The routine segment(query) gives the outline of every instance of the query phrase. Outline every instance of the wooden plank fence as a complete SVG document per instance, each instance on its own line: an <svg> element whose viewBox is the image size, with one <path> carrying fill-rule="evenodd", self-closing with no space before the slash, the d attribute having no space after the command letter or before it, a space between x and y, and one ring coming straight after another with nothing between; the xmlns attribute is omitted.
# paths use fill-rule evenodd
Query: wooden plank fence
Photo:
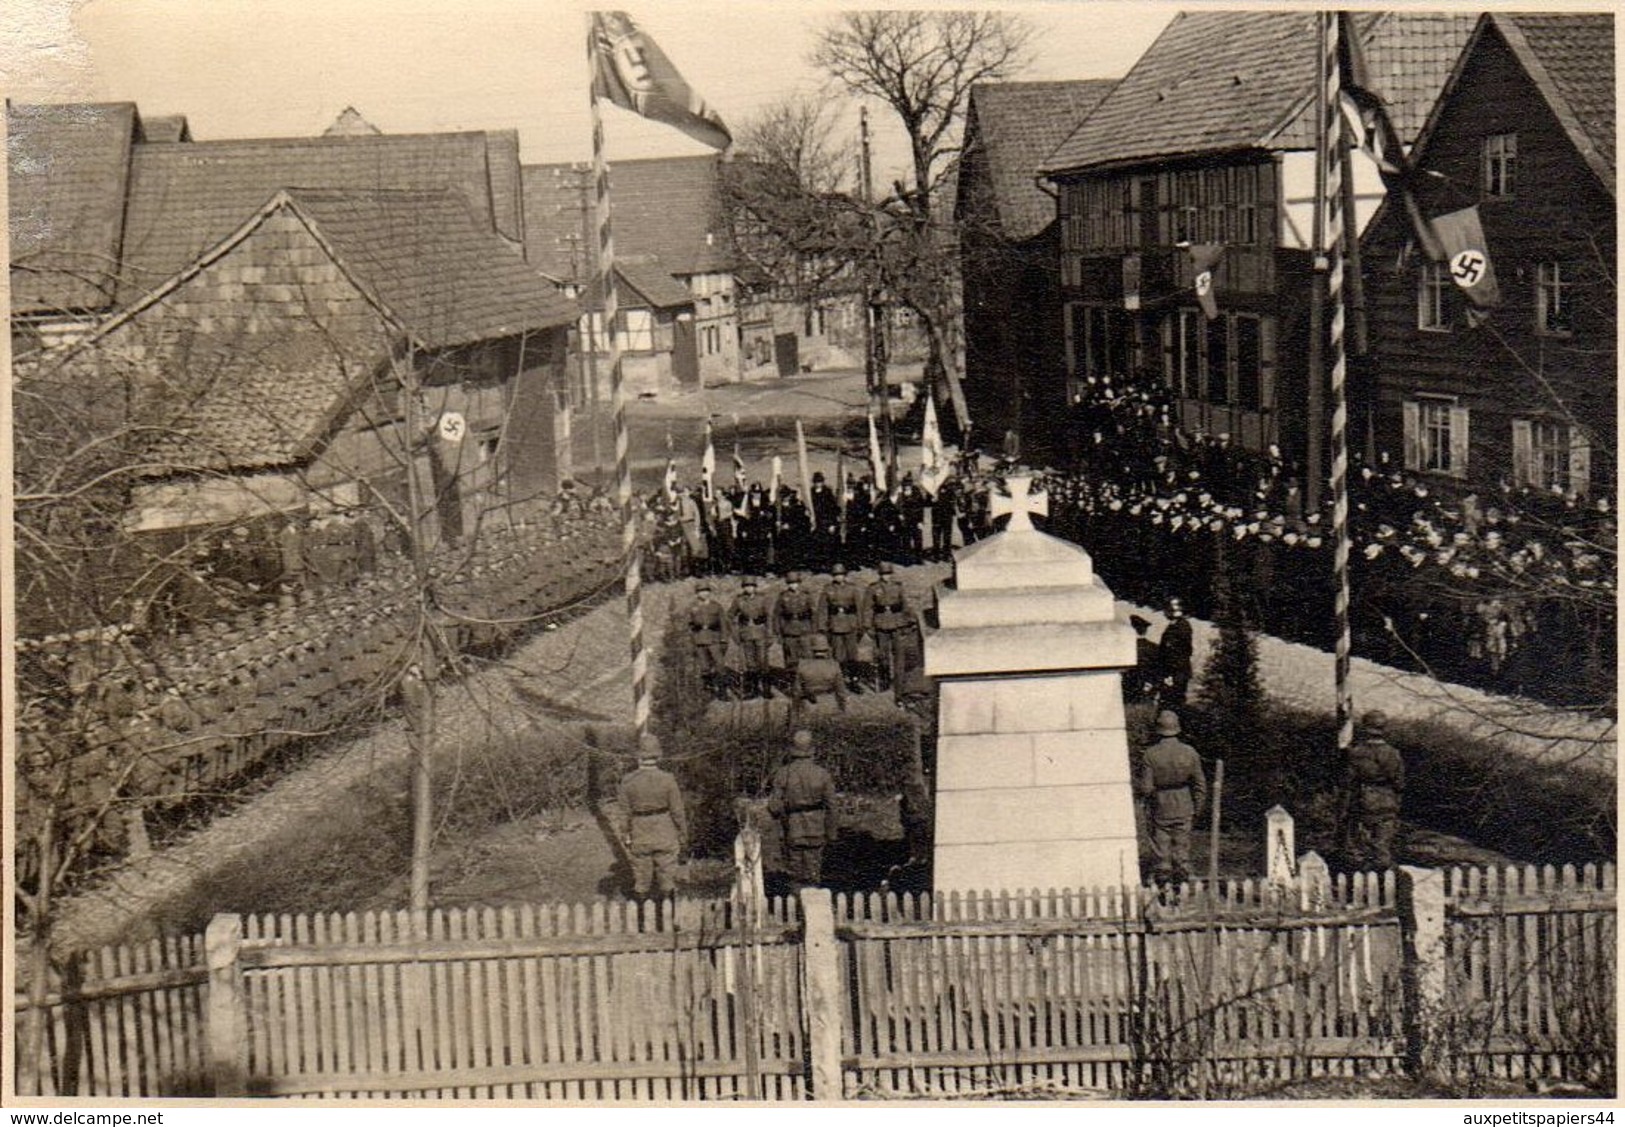
<svg viewBox="0 0 1625 1127"><path fill-rule="evenodd" d="M799 1100L1089 1091L1224 1098L1321 1076L1368 1076L1424 1071L1454 1079L1555 1077L1610 1083L1614 1070L1615 870L1611 864L1574 869L1412 869L1311 883L1221 882L1211 898L1199 883L1165 895L1146 889L932 896L838 895L814 889L750 915L732 901L627 902L317 916L218 916L203 935L76 955L54 967L45 1004L41 1059L26 1061L27 993L16 996L18 1093L61 1097L235 1095L317 1098L620 1101Z"/></svg>

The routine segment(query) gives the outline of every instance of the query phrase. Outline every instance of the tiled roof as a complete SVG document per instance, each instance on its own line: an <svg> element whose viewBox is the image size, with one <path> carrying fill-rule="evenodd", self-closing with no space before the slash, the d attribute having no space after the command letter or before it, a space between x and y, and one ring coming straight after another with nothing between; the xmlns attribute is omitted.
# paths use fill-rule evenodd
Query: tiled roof
<svg viewBox="0 0 1625 1127"><path fill-rule="evenodd" d="M147 461L166 468L164 475L186 470L241 471L296 464L308 458L350 402L359 383L371 376L364 364L345 364L320 333L282 334L273 349L248 354L237 348L225 349L218 357L190 356L189 369L208 371L207 385L189 401L177 388L170 397L148 403L149 418L164 420L152 442L144 452Z"/></svg>
<svg viewBox="0 0 1625 1127"><path fill-rule="evenodd" d="M1544 94L1573 141L1612 193L1615 182L1615 123L1614 16L1610 13L1568 14L1524 13L1495 13L1491 17Z"/></svg>
<svg viewBox="0 0 1625 1127"><path fill-rule="evenodd" d="M488 171L494 222L497 231L517 245L523 243L524 236L519 134L517 129L486 131Z"/></svg>
<svg viewBox="0 0 1625 1127"><path fill-rule="evenodd" d="M289 192L296 208L314 224L343 266L427 348L447 347L574 323L577 307L525 263L519 253L477 222L456 192L359 192L302 190Z"/></svg>
<svg viewBox="0 0 1625 1127"><path fill-rule="evenodd" d="M140 120L141 132L140 140L149 143L175 143L192 141L187 117L183 114L172 115L142 116Z"/></svg>
<svg viewBox="0 0 1625 1127"><path fill-rule="evenodd" d="M1316 16L1313 11L1180 12L1113 91L1042 164L1054 172L1186 155L1244 149L1292 150L1311 147L1314 141L1310 107L1314 89ZM1407 142L1414 139L1472 31L1477 16L1428 13L1378 13L1355 17L1378 92L1387 100L1397 129Z"/></svg>
<svg viewBox="0 0 1625 1127"><path fill-rule="evenodd" d="M7 105L11 253L11 308L14 313L101 309L112 303L123 224L124 201L137 108L132 103Z"/></svg>
<svg viewBox="0 0 1625 1127"><path fill-rule="evenodd" d="M993 189L998 222L1004 236L1018 241L1039 233L1055 216L1054 200L1037 186L1035 180L1040 164L1090 110L1094 109L1118 81L1113 78L1066 81L990 83L973 85L970 96L974 126Z"/></svg>
<svg viewBox="0 0 1625 1127"><path fill-rule="evenodd" d="M621 284L635 292L629 295L624 288L617 295L619 305L645 304L653 309L664 309L693 304L695 299L688 287L667 272L661 263L636 261L618 261L615 271ZM595 309L602 308L596 279L585 291L583 302L584 308Z"/></svg>
<svg viewBox="0 0 1625 1127"><path fill-rule="evenodd" d="M373 125L353 106L347 106L323 132L323 136L363 136L378 135L382 132Z"/></svg>
<svg viewBox="0 0 1625 1127"><path fill-rule="evenodd" d="M658 259L672 275L730 271L731 261L720 210L717 156L697 156L611 162L610 170L613 231L617 253ZM524 168L526 239L535 267L560 277L569 276L569 236L580 231L580 213L574 209L575 193L558 191L556 185L570 180L570 165L537 165Z"/></svg>
<svg viewBox="0 0 1625 1127"><path fill-rule="evenodd" d="M123 269L117 301L124 306L184 267L230 235L278 190L286 188L457 190L485 228L493 227L486 133L461 133L195 142L183 145L140 145L132 153Z"/></svg>
<svg viewBox="0 0 1625 1127"><path fill-rule="evenodd" d="M304 218L353 281L427 349L448 347L574 323L577 307L529 268L515 251L488 230L478 227L457 192L295 190L280 194L260 211L260 219L288 207ZM207 388L193 401L158 408L179 412L179 423L168 426L148 455L160 464L237 470L284 465L302 460L338 417L373 358L353 358L345 365L324 334L306 329L297 319L252 355L231 347L215 358L192 356L188 370L208 372ZM247 235L257 224L249 223L238 234Z"/></svg>

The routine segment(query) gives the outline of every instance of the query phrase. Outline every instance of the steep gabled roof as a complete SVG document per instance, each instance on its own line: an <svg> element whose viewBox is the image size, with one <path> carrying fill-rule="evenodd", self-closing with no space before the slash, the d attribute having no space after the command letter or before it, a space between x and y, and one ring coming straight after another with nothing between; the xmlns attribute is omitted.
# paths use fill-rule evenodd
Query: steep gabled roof
<svg viewBox="0 0 1625 1127"><path fill-rule="evenodd" d="M105 309L113 302L124 223L124 200L137 115L133 103L91 104L75 103L43 105L7 104L11 259L11 307L13 314Z"/></svg>
<svg viewBox="0 0 1625 1127"><path fill-rule="evenodd" d="M1045 171L1060 172L1227 151L1306 149L1314 144L1311 108L1315 81L1316 12L1308 11L1204 12L1180 12L1124 78L1043 163ZM1414 139L1472 31L1477 17L1434 13L1366 13L1355 18L1377 89L1387 101L1397 130L1406 142Z"/></svg>
<svg viewBox="0 0 1625 1127"><path fill-rule="evenodd" d="M983 83L971 87L968 134L972 134L982 156L960 167L984 167L992 188L995 218L1005 238L1024 240L1041 231L1054 217L1054 200L1037 186L1036 177L1042 161L1115 86L1117 79L1089 79L1066 81Z"/></svg>
<svg viewBox="0 0 1625 1127"><path fill-rule="evenodd" d="M1519 12L1487 14L1544 97L1574 145L1611 194L1615 191L1615 121L1614 18L1611 13L1557 14Z"/></svg>
<svg viewBox="0 0 1625 1127"><path fill-rule="evenodd" d="M720 209L719 160L715 155L611 162L610 173L613 232L617 254L640 258L656 257L673 276L730 271L733 266ZM570 238L581 231L576 194L558 189L574 175L571 165L533 165L524 167L526 241L532 263L548 274L570 276Z"/></svg>
<svg viewBox="0 0 1625 1127"><path fill-rule="evenodd" d="M218 141L136 146L132 155L123 267L117 302L123 306L177 272L230 234L277 190L292 187L358 190L454 190L460 193L477 221L488 230L496 229L486 133L458 133Z"/></svg>
<svg viewBox="0 0 1625 1127"><path fill-rule="evenodd" d="M642 304L654 309L667 309L693 305L695 300L691 291L656 262L630 261L617 261L616 274L620 285L626 287L618 292L618 303L623 306ZM585 290L582 300L583 308L601 309L600 287L596 279Z"/></svg>
<svg viewBox="0 0 1625 1127"><path fill-rule="evenodd" d="M344 273L385 318L430 350L573 324L578 308L525 264L516 251L473 219L459 193L399 191L347 192L296 189L279 192L223 243L211 249L200 263L222 259L273 214L287 209L298 215ZM252 350L235 336L210 357L204 344L191 358L188 374L208 380L185 405L181 423L167 427L148 454L159 463L197 468L238 470L292 464L308 456L352 397L377 357L343 357L325 334L295 318L284 333L260 333ZM191 275L190 268L99 329L81 348L156 304Z"/></svg>

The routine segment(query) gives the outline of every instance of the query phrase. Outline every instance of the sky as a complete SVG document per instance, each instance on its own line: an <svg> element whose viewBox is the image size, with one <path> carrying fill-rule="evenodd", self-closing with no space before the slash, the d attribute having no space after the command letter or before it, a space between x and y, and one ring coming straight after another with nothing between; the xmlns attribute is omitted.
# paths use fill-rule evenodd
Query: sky
<svg viewBox="0 0 1625 1127"><path fill-rule="evenodd" d="M526 164L590 159L584 5L547 0L11 0L0 5L0 64L7 96L17 101L130 100L145 114L186 114L195 140L317 134L351 104L383 132L518 128ZM834 4L644 1L628 9L694 87L735 129L763 107L790 93L819 93L822 79L805 61L818 25L840 9ZM1124 73L1177 10L1171 4L1054 1L989 5L1022 14L1036 26L1035 62L1022 79L1114 78ZM702 154L704 147L672 130L609 107L604 114L609 159ZM876 178L901 175L906 154L900 134L877 108L870 115L876 126Z"/></svg>

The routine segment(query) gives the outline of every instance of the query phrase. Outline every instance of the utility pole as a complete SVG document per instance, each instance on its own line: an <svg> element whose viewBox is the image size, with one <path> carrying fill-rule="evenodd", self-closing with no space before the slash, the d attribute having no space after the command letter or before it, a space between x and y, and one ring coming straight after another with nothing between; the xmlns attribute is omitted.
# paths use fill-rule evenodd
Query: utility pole
<svg viewBox="0 0 1625 1127"><path fill-rule="evenodd" d="M887 392L886 310L879 299L879 286L877 281L879 246L879 217L874 211L871 146L867 108L860 105L860 185L863 203L869 214L872 241L869 250L874 259L864 280L865 332L865 373L872 411L876 417L887 459L888 487L895 476L896 453Z"/></svg>
<svg viewBox="0 0 1625 1127"><path fill-rule="evenodd" d="M580 283L582 278L592 279L598 277L598 250L593 235L593 211L589 196L593 178L589 168L572 166L569 180L558 185L559 191L576 193L577 200L573 205L559 205L559 211L576 210L580 217L580 233L567 236L572 245L572 259L573 281ZM582 357L586 372L587 400L590 406L590 438L594 477L598 477L602 466L601 459L596 335L592 310L588 309L584 318ZM575 249L578 245L584 249L589 248L583 272L578 266ZM589 280L582 287L584 293L591 289Z"/></svg>

